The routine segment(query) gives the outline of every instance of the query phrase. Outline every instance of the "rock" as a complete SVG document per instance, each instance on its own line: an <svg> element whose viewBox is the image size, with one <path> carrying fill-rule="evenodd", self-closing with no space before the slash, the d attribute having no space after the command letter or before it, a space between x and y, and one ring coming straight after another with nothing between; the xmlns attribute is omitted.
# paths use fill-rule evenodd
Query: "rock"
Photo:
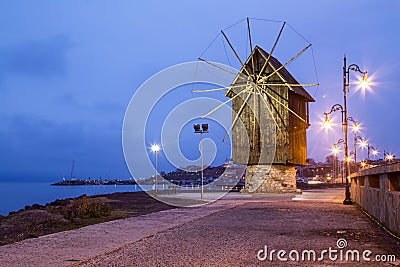
<svg viewBox="0 0 400 267"><path fill-rule="evenodd" d="M33 204L32 207L32 209L39 209L43 208L43 206L39 204Z"/></svg>

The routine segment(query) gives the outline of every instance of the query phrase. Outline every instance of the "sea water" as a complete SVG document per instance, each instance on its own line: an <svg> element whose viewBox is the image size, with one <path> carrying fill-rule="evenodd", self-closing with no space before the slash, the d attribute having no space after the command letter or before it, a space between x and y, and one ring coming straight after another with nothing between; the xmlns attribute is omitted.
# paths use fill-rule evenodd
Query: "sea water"
<svg viewBox="0 0 400 267"><path fill-rule="evenodd" d="M63 199L73 197L77 197L83 194L91 195L105 194L119 192L132 192L143 191L141 187L137 185L93 185L71 186L52 186L50 182L24 182L4 181L0 181L0 215L7 215L11 211L16 211L23 208L27 205L38 204L44 205L57 199Z"/></svg>

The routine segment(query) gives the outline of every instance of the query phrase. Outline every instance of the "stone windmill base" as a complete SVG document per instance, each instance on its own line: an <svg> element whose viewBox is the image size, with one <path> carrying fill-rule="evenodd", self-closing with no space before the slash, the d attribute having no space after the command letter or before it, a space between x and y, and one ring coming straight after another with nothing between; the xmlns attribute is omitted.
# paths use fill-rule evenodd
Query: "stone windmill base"
<svg viewBox="0 0 400 267"><path fill-rule="evenodd" d="M296 192L296 172L294 166L286 165L274 165L270 166L266 165L248 165L246 168L245 182L245 186L242 192L247 193L291 193Z"/></svg>

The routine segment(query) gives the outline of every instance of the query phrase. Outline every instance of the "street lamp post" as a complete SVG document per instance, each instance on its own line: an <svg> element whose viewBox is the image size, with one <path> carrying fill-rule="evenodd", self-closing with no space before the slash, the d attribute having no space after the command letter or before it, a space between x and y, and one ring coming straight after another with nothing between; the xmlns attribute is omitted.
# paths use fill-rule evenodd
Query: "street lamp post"
<svg viewBox="0 0 400 267"><path fill-rule="evenodd" d="M348 121L354 122L353 123L354 140L353 145L354 143L354 161L356 168L358 168L357 159L357 140L362 140L360 141L364 142L364 138L363 140L360 136L357 136L358 131L360 130L360 126L357 121L355 121L352 117L348 117Z"/></svg>
<svg viewBox="0 0 400 267"><path fill-rule="evenodd" d="M360 140L360 145L363 149L367 145L366 140L359 136L358 137L355 133L354 136L354 161L356 165L356 167L358 166L357 163L357 141Z"/></svg>
<svg viewBox="0 0 400 267"><path fill-rule="evenodd" d="M335 111L341 110L342 114L342 128L344 135L344 144L345 166L346 185L345 188L345 198L343 202L344 205L351 205L352 203L350 192L349 183L348 179L350 175L349 156L348 145L348 127L347 104L347 93L350 89L350 70L352 70L363 74L363 83L367 82L366 81L366 77L367 71L361 71L359 66L355 64L352 64L347 67L347 61L346 56L344 56L343 75L343 97L344 101L343 106L339 104L336 104L332 107L330 112L325 113L326 117L325 121L329 122L328 115Z"/></svg>
<svg viewBox="0 0 400 267"><path fill-rule="evenodd" d="M155 154L155 166L156 164L155 173L155 189L156 193L158 191L157 186L158 167L158 153L160 150L160 146L158 145L152 145L151 149Z"/></svg>
<svg viewBox="0 0 400 267"><path fill-rule="evenodd" d="M334 155L334 173L336 172L338 167L336 166L337 160L337 155L340 151L339 147L337 146L345 141L343 139L339 139L337 143L334 144L332 148L332 152ZM339 160L339 169L341 177L342 182L343 184L342 164ZM335 179L336 181L336 176Z"/></svg>
<svg viewBox="0 0 400 267"><path fill-rule="evenodd" d="M378 154L379 153L377 149L369 144L368 145L368 156L367 160L368 158L368 164L370 161L370 154L372 153L372 154L375 158ZM372 152L371 151L372 149Z"/></svg>
<svg viewBox="0 0 400 267"><path fill-rule="evenodd" d="M202 142L202 134L204 133L208 133L208 124L202 124L200 129L200 124L195 124L194 127L194 132L200 134L200 150L201 168L201 199L203 199L204 195L204 176L203 167Z"/></svg>
<svg viewBox="0 0 400 267"><path fill-rule="evenodd" d="M389 162L390 164L395 158L395 156L394 155L390 153L384 152L384 160Z"/></svg>

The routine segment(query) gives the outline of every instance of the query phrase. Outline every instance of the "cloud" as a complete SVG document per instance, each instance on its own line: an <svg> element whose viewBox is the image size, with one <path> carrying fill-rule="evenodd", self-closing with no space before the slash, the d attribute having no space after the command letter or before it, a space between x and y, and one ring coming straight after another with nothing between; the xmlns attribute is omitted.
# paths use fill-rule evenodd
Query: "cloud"
<svg viewBox="0 0 400 267"><path fill-rule="evenodd" d="M12 176L20 178L28 179L35 176L39 176L43 179L51 178L55 179L68 169L73 159L76 160L78 175L83 177L92 176L94 177L103 176L106 172L114 177L119 178L128 176L123 158L120 140L120 133L119 129L112 131L108 130L106 132L102 127L95 124L91 125L76 122L72 123L58 122L38 118L32 115L22 115L4 116L0 116L0 145L2 153L0 155L0 181L8 177L5 176Z"/></svg>
<svg viewBox="0 0 400 267"><path fill-rule="evenodd" d="M42 79L58 77L66 73L67 69L67 53L73 46L73 44L67 35L56 35L44 40L33 40L0 46L0 80L5 79L7 75L11 75L24 76Z"/></svg>

